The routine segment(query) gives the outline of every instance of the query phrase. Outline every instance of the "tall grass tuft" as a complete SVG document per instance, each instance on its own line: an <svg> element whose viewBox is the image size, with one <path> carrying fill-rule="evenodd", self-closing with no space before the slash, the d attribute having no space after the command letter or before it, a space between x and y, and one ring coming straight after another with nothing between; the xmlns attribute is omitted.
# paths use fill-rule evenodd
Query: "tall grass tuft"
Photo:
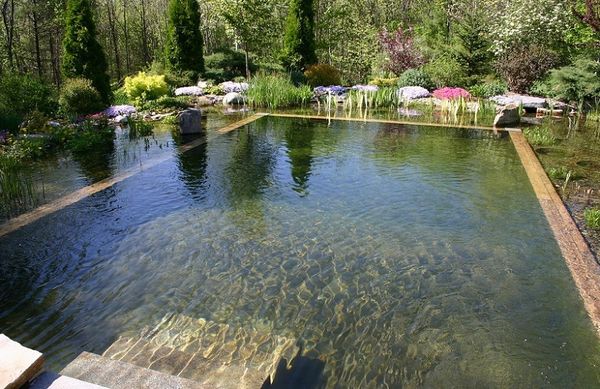
<svg viewBox="0 0 600 389"><path fill-rule="evenodd" d="M376 90L352 90L348 92L344 105L347 110L356 108L360 110L395 107L399 107L402 103L402 102L395 87L383 87Z"/></svg>
<svg viewBox="0 0 600 389"><path fill-rule="evenodd" d="M537 146L548 146L556 144L558 140L552 133L550 129L546 127L529 127L531 128L526 128L523 132L530 144Z"/></svg>
<svg viewBox="0 0 600 389"><path fill-rule="evenodd" d="M36 196L32 178L26 171L20 158L10 153L4 153L0 151L0 214L10 216L20 211L35 205L36 201Z"/></svg>
<svg viewBox="0 0 600 389"><path fill-rule="evenodd" d="M280 75L257 75L250 81L247 96L249 105L256 107L263 107L275 109L293 106L306 106L310 103L312 96L312 91L310 87L305 85L296 87L291 81L289 77Z"/></svg>

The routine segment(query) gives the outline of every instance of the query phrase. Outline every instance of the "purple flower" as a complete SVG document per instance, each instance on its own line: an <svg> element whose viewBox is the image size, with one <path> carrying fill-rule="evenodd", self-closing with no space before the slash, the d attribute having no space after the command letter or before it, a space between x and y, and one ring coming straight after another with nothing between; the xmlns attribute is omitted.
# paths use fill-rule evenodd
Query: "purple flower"
<svg viewBox="0 0 600 389"><path fill-rule="evenodd" d="M125 116L129 116L132 114L137 112L136 108L130 105L115 105L117 106L112 106L107 108L103 113L109 118L113 118L120 115Z"/></svg>
<svg viewBox="0 0 600 389"><path fill-rule="evenodd" d="M8 139L8 135L9 135L8 131L4 130L5 131L0 131L0 144L4 144L7 143Z"/></svg>
<svg viewBox="0 0 600 389"><path fill-rule="evenodd" d="M313 93L318 97L323 96L329 94L336 96L340 96L346 93L347 90L348 89L342 86L319 86L315 88L314 87Z"/></svg>
<svg viewBox="0 0 600 389"><path fill-rule="evenodd" d="M409 100L428 97L430 94L428 90L422 87L418 86L409 86L403 87L398 89L398 95L400 99L407 99Z"/></svg>
<svg viewBox="0 0 600 389"><path fill-rule="evenodd" d="M240 93L245 92L248 88L249 87L248 83L243 82L239 83L228 81L220 84L219 85L221 88L225 93L229 93L233 92Z"/></svg>
<svg viewBox="0 0 600 389"><path fill-rule="evenodd" d="M203 89L197 86L187 86L189 87L184 87L176 88L174 92L175 96L202 96L204 93Z"/></svg>

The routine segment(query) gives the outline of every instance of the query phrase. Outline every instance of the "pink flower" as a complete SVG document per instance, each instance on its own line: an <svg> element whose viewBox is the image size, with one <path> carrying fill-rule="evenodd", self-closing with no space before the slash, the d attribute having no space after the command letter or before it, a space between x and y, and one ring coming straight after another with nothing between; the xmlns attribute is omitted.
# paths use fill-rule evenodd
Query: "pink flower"
<svg viewBox="0 0 600 389"><path fill-rule="evenodd" d="M461 98L470 99L471 95L467 90L461 88L443 87L445 88L438 89L433 92L433 96L441 100L449 100Z"/></svg>

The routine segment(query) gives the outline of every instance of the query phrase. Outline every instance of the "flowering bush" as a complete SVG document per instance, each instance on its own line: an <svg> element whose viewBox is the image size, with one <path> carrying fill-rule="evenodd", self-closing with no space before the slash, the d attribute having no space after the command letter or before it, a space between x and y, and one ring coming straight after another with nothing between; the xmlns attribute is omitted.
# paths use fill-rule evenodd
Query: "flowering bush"
<svg viewBox="0 0 600 389"><path fill-rule="evenodd" d="M354 90L366 92L375 92L379 90L379 87L376 85L356 85L351 88Z"/></svg>
<svg viewBox="0 0 600 389"><path fill-rule="evenodd" d="M8 131L4 130L2 131L0 131L0 144L4 144L8 142L8 138L9 134Z"/></svg>
<svg viewBox="0 0 600 389"><path fill-rule="evenodd" d="M335 85L341 83L340 75L339 71L334 67L330 65L326 64L317 64L309 67L304 73L304 75L307 81L308 85L315 87L321 85Z"/></svg>
<svg viewBox="0 0 600 389"><path fill-rule="evenodd" d="M423 64L423 58L421 54L416 48L413 43L413 39L410 35L410 31L406 31L401 28L392 33L390 33L385 29L379 33L379 41L388 58L388 62L385 66L386 70L390 71L398 75L402 74L405 70L418 67Z"/></svg>
<svg viewBox="0 0 600 389"><path fill-rule="evenodd" d="M176 88L174 92L175 96L202 96L204 93L203 89L197 86L187 86L189 87L184 87Z"/></svg>
<svg viewBox="0 0 600 389"><path fill-rule="evenodd" d="M137 112L136 108L134 106L128 105L116 105L114 106L108 107L107 109L103 111L104 115L105 115L109 118L113 118L120 115L125 116L129 116Z"/></svg>
<svg viewBox="0 0 600 389"><path fill-rule="evenodd" d="M445 88L438 89L433 92L433 96L441 100L451 100L461 98L469 99L471 96L467 90L460 88L443 87Z"/></svg>
<svg viewBox="0 0 600 389"><path fill-rule="evenodd" d="M314 88L313 92L316 97L318 97L330 94L336 96L340 96L345 94L347 90L347 88L342 86L336 85L334 86L319 86L315 88Z"/></svg>
<svg viewBox="0 0 600 389"><path fill-rule="evenodd" d="M244 82L234 82L229 81L219 84L219 85L221 89L224 93L229 93L233 92L240 93L247 91L249 86L248 83Z"/></svg>
<svg viewBox="0 0 600 389"><path fill-rule="evenodd" d="M398 89L398 97L401 99L408 99L413 100L411 99L425 98L431 96L428 90L422 87L418 86L407 86Z"/></svg>
<svg viewBox="0 0 600 389"><path fill-rule="evenodd" d="M136 101L136 104L142 104L148 100L154 100L169 93L169 88L164 75L149 75L144 72L140 72L135 76L125 78L124 89L127 95L130 100Z"/></svg>

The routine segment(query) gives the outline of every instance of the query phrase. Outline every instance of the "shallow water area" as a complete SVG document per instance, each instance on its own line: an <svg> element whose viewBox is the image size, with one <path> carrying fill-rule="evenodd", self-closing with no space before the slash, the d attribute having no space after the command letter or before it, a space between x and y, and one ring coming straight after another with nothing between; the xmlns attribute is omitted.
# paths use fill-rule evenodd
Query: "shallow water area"
<svg viewBox="0 0 600 389"><path fill-rule="evenodd" d="M600 347L566 266L509 137L480 130L360 122L320 121L267 117L225 135L208 134L206 143L135 175L0 239L0 329L20 342L46 353L50 366L58 370L83 350L102 353L121 333L135 333L172 312L241 328L258 328L294 341L306 356L324 361L323 384L329 387L594 387L600 380Z"/></svg>

